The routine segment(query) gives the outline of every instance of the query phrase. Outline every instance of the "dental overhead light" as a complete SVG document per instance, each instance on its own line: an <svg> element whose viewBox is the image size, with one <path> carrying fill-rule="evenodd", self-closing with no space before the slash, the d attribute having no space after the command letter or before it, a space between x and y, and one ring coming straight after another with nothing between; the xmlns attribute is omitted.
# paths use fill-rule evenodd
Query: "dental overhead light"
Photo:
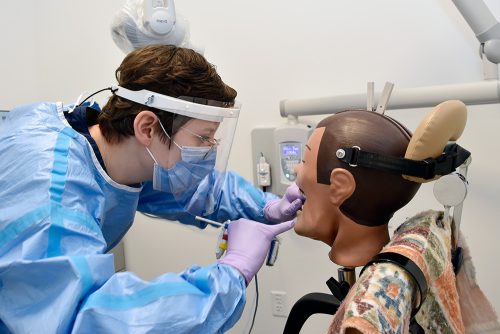
<svg viewBox="0 0 500 334"><path fill-rule="evenodd" d="M124 53L128 53L138 48L153 44L167 44L190 48L200 53L203 53L203 49L195 48L190 42L189 26L187 20L176 14L175 5L173 0L128 0L124 7L116 14L111 25L111 31L113 40Z"/></svg>

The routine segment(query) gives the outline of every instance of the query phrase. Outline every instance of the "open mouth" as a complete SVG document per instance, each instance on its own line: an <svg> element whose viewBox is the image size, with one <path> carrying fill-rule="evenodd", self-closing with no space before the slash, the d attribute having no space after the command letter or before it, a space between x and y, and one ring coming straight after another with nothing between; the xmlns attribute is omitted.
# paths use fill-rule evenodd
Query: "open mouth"
<svg viewBox="0 0 500 334"><path fill-rule="evenodd" d="M298 210L297 210L296 214L297 216L301 215L304 209L305 202L306 200L304 195L304 198L303 203L300 209Z"/></svg>

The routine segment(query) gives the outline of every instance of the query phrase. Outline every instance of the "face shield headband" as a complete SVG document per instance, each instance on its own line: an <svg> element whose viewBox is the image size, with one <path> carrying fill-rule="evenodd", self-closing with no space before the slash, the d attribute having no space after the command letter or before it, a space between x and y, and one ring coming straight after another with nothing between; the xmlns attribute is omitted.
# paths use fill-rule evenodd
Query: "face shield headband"
<svg viewBox="0 0 500 334"><path fill-rule="evenodd" d="M190 97L182 96L177 98L153 92L145 89L137 91L130 90L119 86L112 86L111 91L116 95L125 99L153 108L162 110L176 114L198 119L216 122L221 122L227 118L238 118L240 109L238 104L231 102L224 102L194 97Z"/></svg>

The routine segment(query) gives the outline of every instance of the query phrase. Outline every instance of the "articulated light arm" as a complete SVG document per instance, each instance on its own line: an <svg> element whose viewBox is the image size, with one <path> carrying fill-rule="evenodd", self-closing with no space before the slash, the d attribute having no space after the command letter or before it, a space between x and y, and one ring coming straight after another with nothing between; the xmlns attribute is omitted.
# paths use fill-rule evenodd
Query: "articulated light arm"
<svg viewBox="0 0 500 334"><path fill-rule="evenodd" d="M500 103L500 82L497 80L486 80L478 82L432 86L412 88L399 90L395 88L391 95L389 106L393 110L428 107L433 107L442 102L448 100L460 100L467 105L474 105ZM356 94L341 95L304 99L285 99L280 102L280 112L282 117L294 116L297 117L301 116L326 115L350 109L367 109L367 93ZM375 93L373 99L378 102L381 98L381 94Z"/></svg>
<svg viewBox="0 0 500 334"><path fill-rule="evenodd" d="M458 99L468 105L474 105L500 103L500 82L498 78L498 63L500 63L500 24L482 0L453 0L453 2L473 31L481 44L481 50L483 58L484 74L485 81L468 83L421 87L400 90L396 89L392 94L390 102L390 109L402 109L428 107L432 107L444 101ZM330 114L349 109L370 109L374 102L380 99L380 94L373 94L373 87L368 87L368 99L366 93L342 95L305 99L285 99L280 102L280 113L282 117L293 117Z"/></svg>
<svg viewBox="0 0 500 334"><path fill-rule="evenodd" d="M489 61L496 64L500 63L500 24L494 17L489 9L482 0L453 0L453 2L471 28L481 44L481 51Z"/></svg>

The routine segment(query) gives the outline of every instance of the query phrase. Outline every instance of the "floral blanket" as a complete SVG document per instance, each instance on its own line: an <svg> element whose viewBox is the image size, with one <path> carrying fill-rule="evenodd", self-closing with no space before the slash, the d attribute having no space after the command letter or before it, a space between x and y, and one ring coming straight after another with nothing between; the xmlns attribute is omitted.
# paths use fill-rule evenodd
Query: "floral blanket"
<svg viewBox="0 0 500 334"><path fill-rule="evenodd" d="M389 252L398 253L405 256L417 264L425 276L428 286L427 295L416 317L418 323L426 333L466 333L460 307L455 276L451 259L451 224L443 219L443 212L428 211L417 215L404 223L396 230L392 239L381 252ZM419 302L419 295L416 284L406 271L395 264L387 263L376 263L366 269L351 290L335 315L327 333L345 333L346 329L353 328L363 333L409 333L410 320L412 311Z"/></svg>

